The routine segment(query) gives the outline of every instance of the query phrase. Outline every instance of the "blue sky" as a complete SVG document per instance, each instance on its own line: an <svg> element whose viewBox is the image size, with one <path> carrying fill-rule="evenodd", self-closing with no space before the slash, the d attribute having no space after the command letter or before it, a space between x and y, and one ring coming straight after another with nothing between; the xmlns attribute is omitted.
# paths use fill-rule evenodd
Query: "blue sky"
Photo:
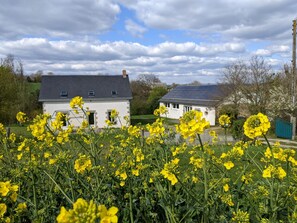
<svg viewBox="0 0 297 223"><path fill-rule="evenodd" d="M135 79L141 74L154 74L166 83L189 83L193 81L199 81L203 83L216 83L221 81L225 66L240 60L248 61L252 56L262 56L271 67L274 72L280 71L285 63L290 64L292 52L292 21L297 15L297 2L292 0L211 0L98 0L53 0L49 1L41 0L16 0L12 2L8 0L1 0L0 15L0 57L3 58L10 53L22 61L26 75L42 70L44 74L51 72L57 75L62 74L121 74L122 69L126 69L131 79Z"/></svg>

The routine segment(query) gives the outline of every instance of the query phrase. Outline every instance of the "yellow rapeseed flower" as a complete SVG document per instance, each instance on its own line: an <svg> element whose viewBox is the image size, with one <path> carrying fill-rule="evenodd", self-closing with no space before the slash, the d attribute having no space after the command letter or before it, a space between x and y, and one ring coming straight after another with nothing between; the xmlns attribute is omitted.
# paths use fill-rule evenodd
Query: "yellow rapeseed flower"
<svg viewBox="0 0 297 223"><path fill-rule="evenodd" d="M70 107L73 109L80 108L82 109L84 102L82 97L78 96L77 96L73 98L72 98L70 102Z"/></svg>
<svg viewBox="0 0 297 223"><path fill-rule="evenodd" d="M267 131L268 131L270 127L270 123L267 116L261 113L256 114L258 115L254 115L250 116L245 122L244 125L244 134L250 138L253 139L259 136L265 135Z"/></svg>
<svg viewBox="0 0 297 223"><path fill-rule="evenodd" d="M4 182L0 182L0 195L3 197L7 196L7 195L9 192L9 188L10 182L8 181Z"/></svg>
<svg viewBox="0 0 297 223"><path fill-rule="evenodd" d="M233 212L232 222L237 223L247 223L251 222L249 220L249 213L244 211L241 211L240 208L237 212Z"/></svg>
<svg viewBox="0 0 297 223"><path fill-rule="evenodd" d="M154 110L154 115L157 116L161 115L162 114L166 114L168 112L167 108L163 105L162 104L159 108Z"/></svg>
<svg viewBox="0 0 297 223"><path fill-rule="evenodd" d="M20 202L15 210L17 213L20 213L27 209L27 206L25 202L21 203Z"/></svg>
<svg viewBox="0 0 297 223"><path fill-rule="evenodd" d="M0 219L3 218L3 217L7 210L7 207L5 203L0 203Z"/></svg>
<svg viewBox="0 0 297 223"><path fill-rule="evenodd" d="M20 112L17 113L16 118L18 122L22 124L23 123L27 121L27 118L25 113L20 111Z"/></svg>
<svg viewBox="0 0 297 223"><path fill-rule="evenodd" d="M210 123L204 118L203 117L203 113L199 111L193 110L190 111L185 113L180 119L180 124L176 126L176 129L185 139L189 138L190 141L193 142L198 134L202 134L203 133L205 129L210 127Z"/></svg>
<svg viewBox="0 0 297 223"><path fill-rule="evenodd" d="M160 173L162 174L164 178L169 180L171 183L171 185L175 185L178 181L177 177L176 176L173 172L175 172L179 162L179 160L180 159L176 158L170 161L170 162L165 164L163 169Z"/></svg>
<svg viewBox="0 0 297 223"><path fill-rule="evenodd" d="M89 170L91 169L92 165L91 160L88 156L84 155L82 155L80 154L78 159L75 160L75 162L74 169L79 173L84 173L86 169Z"/></svg>
<svg viewBox="0 0 297 223"><path fill-rule="evenodd" d="M92 200L88 203L85 199L79 198L73 205L73 209L68 210L68 211L63 207L61 207L61 209L60 213L57 217L56 219L58 223L67 223L71 222L82 223L95 223L97 218L98 213L97 212L97 206Z"/></svg>
<svg viewBox="0 0 297 223"><path fill-rule="evenodd" d="M116 214L118 213L118 208L113 206L111 208L107 209L105 205L99 205L98 208L99 215L100 219L100 223L116 223L118 222L118 218Z"/></svg>
<svg viewBox="0 0 297 223"><path fill-rule="evenodd" d="M231 123L231 120L229 116L225 114L223 116L222 114L219 118L219 124L222 126L220 127L226 128L230 127Z"/></svg>
<svg viewBox="0 0 297 223"><path fill-rule="evenodd" d="M0 125L0 134L5 135L6 135L6 131L4 126L1 122Z"/></svg>
<svg viewBox="0 0 297 223"><path fill-rule="evenodd" d="M190 161L189 163L193 165L194 165L195 169L200 169L202 168L204 164L204 160L201 158L196 158L192 156L191 158L190 156Z"/></svg>
<svg viewBox="0 0 297 223"><path fill-rule="evenodd" d="M228 170L229 170L234 167L234 163L232 161L228 161L224 163L225 168Z"/></svg>
<svg viewBox="0 0 297 223"><path fill-rule="evenodd" d="M227 184L226 183L223 187L223 189L225 192L229 191L229 185Z"/></svg>

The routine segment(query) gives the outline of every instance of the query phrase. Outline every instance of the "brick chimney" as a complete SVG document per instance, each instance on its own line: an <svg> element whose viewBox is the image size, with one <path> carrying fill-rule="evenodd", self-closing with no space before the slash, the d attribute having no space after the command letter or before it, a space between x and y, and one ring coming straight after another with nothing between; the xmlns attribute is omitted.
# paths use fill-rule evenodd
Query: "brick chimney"
<svg viewBox="0 0 297 223"><path fill-rule="evenodd" d="M122 70L122 74L123 78L126 78L127 76L126 70Z"/></svg>

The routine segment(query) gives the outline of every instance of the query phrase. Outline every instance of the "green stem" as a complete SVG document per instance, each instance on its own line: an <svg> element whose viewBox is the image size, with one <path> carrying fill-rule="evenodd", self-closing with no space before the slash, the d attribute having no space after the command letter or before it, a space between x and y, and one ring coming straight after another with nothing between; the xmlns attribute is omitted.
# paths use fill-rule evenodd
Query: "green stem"
<svg viewBox="0 0 297 223"><path fill-rule="evenodd" d="M207 154L205 154L203 145L200 134L198 134L199 143L200 143L203 154L203 164L204 186L204 199L205 209L206 209L203 214L203 222L208 222L209 209L208 208L208 186L207 169L207 160L205 156Z"/></svg>
<svg viewBox="0 0 297 223"><path fill-rule="evenodd" d="M224 130L225 138L225 145L227 145L227 132L226 134L227 128L225 126Z"/></svg>
<svg viewBox="0 0 297 223"><path fill-rule="evenodd" d="M129 199L130 213L130 222L133 223L134 222L133 215L133 211L132 198L131 189L129 195Z"/></svg>
<svg viewBox="0 0 297 223"><path fill-rule="evenodd" d="M275 197L274 190L274 181L273 177L272 177L270 185L270 207L271 211L270 209L272 216L270 218L271 221L274 222L276 215L275 204L277 199L274 199L278 197L276 195ZM273 167L275 167L275 163L273 151L272 147L269 142L265 134L262 135L264 136L266 143L267 141L267 144L271 151L272 157L272 161Z"/></svg>

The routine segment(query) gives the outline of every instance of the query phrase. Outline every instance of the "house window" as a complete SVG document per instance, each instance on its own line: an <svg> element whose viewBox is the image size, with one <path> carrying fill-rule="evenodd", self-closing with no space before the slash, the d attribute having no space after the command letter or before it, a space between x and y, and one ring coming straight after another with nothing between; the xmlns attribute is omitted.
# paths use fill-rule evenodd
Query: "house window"
<svg viewBox="0 0 297 223"><path fill-rule="evenodd" d="M68 97L68 92L64 90L63 89L60 93L60 97Z"/></svg>
<svg viewBox="0 0 297 223"><path fill-rule="evenodd" d="M111 123L116 124L117 124L117 120L113 117L112 117L111 113L112 115L112 110L108 110L107 115L109 116L107 118Z"/></svg>
<svg viewBox="0 0 297 223"><path fill-rule="evenodd" d="M89 98L90 97L94 97L95 95L95 94L94 90L89 90L88 93Z"/></svg>
<svg viewBox="0 0 297 223"><path fill-rule="evenodd" d="M164 103L165 107L170 108L170 103Z"/></svg>
<svg viewBox="0 0 297 223"><path fill-rule="evenodd" d="M192 110L192 107L190 106L184 106L184 112L188 112Z"/></svg>
<svg viewBox="0 0 297 223"><path fill-rule="evenodd" d="M111 93L112 96L116 96L117 95L117 91L116 90L112 90Z"/></svg>
<svg viewBox="0 0 297 223"><path fill-rule="evenodd" d="M179 104L173 103L172 106L173 104L173 108L179 109Z"/></svg>
<svg viewBox="0 0 297 223"><path fill-rule="evenodd" d="M88 118L89 125L95 125L95 112L90 112L89 111Z"/></svg>

